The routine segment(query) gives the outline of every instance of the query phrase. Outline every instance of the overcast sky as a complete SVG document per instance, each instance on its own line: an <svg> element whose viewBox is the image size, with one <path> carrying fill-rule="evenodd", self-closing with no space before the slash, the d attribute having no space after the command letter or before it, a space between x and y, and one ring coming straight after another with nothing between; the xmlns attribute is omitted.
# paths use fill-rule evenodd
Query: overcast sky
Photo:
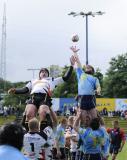
<svg viewBox="0 0 127 160"><path fill-rule="evenodd" d="M126 8L127 4L127 0L6 0L7 14L6 12L7 20L7 51L6 53L7 57L6 61L7 65L7 80L14 82L20 81L24 81L32 79L32 72L27 70L29 68L38 68L45 67L49 66L53 64L62 66L70 64L69 59L72 53L69 48L72 44L71 39L71 35L74 33L79 34L80 40L77 45L80 49L79 56L83 65L86 62L85 55L85 18L79 17L74 18L67 15L69 12L74 11L78 12L82 11L86 12L91 11L95 12L98 11L102 11L106 13L102 16L90 17L88 18L89 32L88 30L89 38L89 64L92 64L95 68L99 67L104 74L109 66L109 62L111 58L123 53L127 53L127 10ZM3 10L3 4L4 0L0 0L0 30L1 30ZM1 38L0 43L1 45Z"/></svg>

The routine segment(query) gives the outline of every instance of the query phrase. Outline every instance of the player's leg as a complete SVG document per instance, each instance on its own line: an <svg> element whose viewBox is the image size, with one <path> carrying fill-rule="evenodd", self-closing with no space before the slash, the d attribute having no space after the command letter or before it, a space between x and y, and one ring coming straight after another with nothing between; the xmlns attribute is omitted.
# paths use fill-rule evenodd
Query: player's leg
<svg viewBox="0 0 127 160"><path fill-rule="evenodd" d="M37 110L36 106L33 104L27 104L25 110L23 119L25 120L25 124L24 122L25 126L26 131L28 131L28 121L36 116Z"/></svg>

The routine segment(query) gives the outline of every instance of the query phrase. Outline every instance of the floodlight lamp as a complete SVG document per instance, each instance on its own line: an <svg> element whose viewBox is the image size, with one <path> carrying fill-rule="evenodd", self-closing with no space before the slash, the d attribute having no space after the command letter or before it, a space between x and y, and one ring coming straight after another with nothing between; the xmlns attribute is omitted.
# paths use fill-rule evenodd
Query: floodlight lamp
<svg viewBox="0 0 127 160"><path fill-rule="evenodd" d="M80 15L84 16L86 14L84 12L80 12Z"/></svg>
<svg viewBox="0 0 127 160"><path fill-rule="evenodd" d="M75 12L71 11L73 12L71 12L67 15L75 15L77 13Z"/></svg>

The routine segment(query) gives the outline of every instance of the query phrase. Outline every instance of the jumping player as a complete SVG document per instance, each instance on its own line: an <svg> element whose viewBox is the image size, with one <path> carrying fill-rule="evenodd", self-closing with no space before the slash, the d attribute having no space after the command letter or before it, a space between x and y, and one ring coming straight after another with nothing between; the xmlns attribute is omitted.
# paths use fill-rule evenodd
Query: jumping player
<svg viewBox="0 0 127 160"><path fill-rule="evenodd" d="M26 84L26 86L22 88L12 88L7 92L10 94L23 94L30 93L31 97L31 98L28 102L25 109L24 116L23 120L24 119L26 120L25 127L28 131L28 121L34 117L36 116L37 111L38 111L40 119L40 121L43 121L45 119L46 115L45 109L44 108L48 109L45 107L43 106L49 106L50 110L50 114L52 121L53 119L54 125L57 125L57 119L55 114L51 108L52 103L50 102L52 101L51 97L51 93L54 88L58 85L68 80L71 75L71 74L73 70L74 60L74 56L71 56L70 60L71 64L71 65L68 70L63 77L54 78L50 77L49 78L49 73L48 69L44 68L41 69L39 73L39 79L37 79L33 80Z"/></svg>
<svg viewBox="0 0 127 160"><path fill-rule="evenodd" d="M100 94L101 90L100 84L98 78L94 77L94 68L90 65L86 65L84 69L85 69L85 72L82 68L82 66L78 57L77 52L80 50L75 47L71 47L71 51L72 50L74 54L76 67L76 71L78 83L78 103L82 114L81 115L82 119L80 120L85 121L84 118L87 116L89 116L91 120L97 117L96 106L96 101L95 90L97 94Z"/></svg>

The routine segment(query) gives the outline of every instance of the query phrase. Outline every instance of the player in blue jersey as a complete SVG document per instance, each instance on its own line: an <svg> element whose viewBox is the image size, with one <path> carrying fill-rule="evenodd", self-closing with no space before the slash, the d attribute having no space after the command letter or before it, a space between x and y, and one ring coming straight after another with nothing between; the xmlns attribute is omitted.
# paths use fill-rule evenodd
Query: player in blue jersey
<svg viewBox="0 0 127 160"><path fill-rule="evenodd" d="M83 142L83 146L84 158L83 160L102 160L101 151L103 150L101 149L104 143L104 138L101 131L100 130L100 123L98 118L96 118L92 120L90 124L90 127L86 128L85 132L81 136Z"/></svg>
<svg viewBox="0 0 127 160"><path fill-rule="evenodd" d="M109 156L110 141L109 133L108 135L105 125L105 123L103 117L100 117L99 115L100 123L100 130L102 133L103 138L104 136L104 143L102 147L102 160L108 160Z"/></svg>
<svg viewBox="0 0 127 160"><path fill-rule="evenodd" d="M54 155L54 159L62 160L66 160L65 147L65 130L67 126L67 119L66 118L62 118L60 123L57 128L55 136L55 146L53 154Z"/></svg>
<svg viewBox="0 0 127 160"><path fill-rule="evenodd" d="M97 117L96 106L96 100L95 91L98 94L100 94L101 90L100 84L98 78L94 77L94 68L90 65L86 65L83 69L78 56L77 53L79 49L78 49L75 47L71 47L71 51L72 50L74 54L76 67L75 68L77 76L78 84L78 102L80 109L82 113L81 118L82 116L82 121L84 121L84 119L87 115L92 119Z"/></svg>

